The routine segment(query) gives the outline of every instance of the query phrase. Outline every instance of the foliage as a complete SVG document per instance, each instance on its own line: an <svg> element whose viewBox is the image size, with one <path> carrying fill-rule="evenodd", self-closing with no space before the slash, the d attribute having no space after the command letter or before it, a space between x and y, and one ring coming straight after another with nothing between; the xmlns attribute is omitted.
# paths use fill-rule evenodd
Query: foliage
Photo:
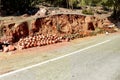
<svg viewBox="0 0 120 80"><path fill-rule="evenodd" d="M27 10L28 8L33 6L34 5L35 5L36 0L1 0L1 4L0 5L3 7L1 9L6 11L8 15L9 14L14 13L14 12L18 12L18 11L22 13L23 12Z"/></svg>
<svg viewBox="0 0 120 80"><path fill-rule="evenodd" d="M113 9L113 15L112 16L116 19L120 19L120 0L109 0L105 3L103 4L109 7L112 7Z"/></svg>
<svg viewBox="0 0 120 80"><path fill-rule="evenodd" d="M99 34L104 33L106 32L102 29L98 27L97 28L96 27L94 32Z"/></svg>
<svg viewBox="0 0 120 80"><path fill-rule="evenodd" d="M88 5L94 6L98 4L100 4L101 0L85 0L85 4Z"/></svg>
<svg viewBox="0 0 120 80"><path fill-rule="evenodd" d="M0 0L0 10L3 9L1 10L6 10L7 13L18 12L18 11L21 12L26 11L28 7L33 7L33 6L38 4L41 3L47 3L54 6L59 7L59 6L61 7L72 8L70 9L77 8L79 4L79 6L84 6L88 5L91 6L102 5L106 7L107 6L106 10L108 8L112 8L113 10L113 16L116 18L120 17L120 0ZM91 11L85 10L83 10L83 13L88 13L88 14L90 13L91 15Z"/></svg>
<svg viewBox="0 0 120 80"><path fill-rule="evenodd" d="M86 9L82 10L82 12L83 14L92 15L94 14L92 10L93 9Z"/></svg>
<svg viewBox="0 0 120 80"><path fill-rule="evenodd" d="M61 32L61 26L62 25L58 24L56 26L58 32Z"/></svg>
<svg viewBox="0 0 120 80"><path fill-rule="evenodd" d="M48 3L55 6L58 6L70 8L72 9L78 7L78 5L95 5L102 2L100 1L102 0L2 0L2 4L4 8L9 7L10 9L17 10L22 8L23 9L27 7L33 6L40 3Z"/></svg>

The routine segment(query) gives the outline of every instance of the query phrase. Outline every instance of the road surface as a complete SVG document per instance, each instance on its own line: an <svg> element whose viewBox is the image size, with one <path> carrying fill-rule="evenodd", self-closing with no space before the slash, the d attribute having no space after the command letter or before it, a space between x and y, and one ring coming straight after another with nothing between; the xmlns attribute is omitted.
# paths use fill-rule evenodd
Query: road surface
<svg viewBox="0 0 120 80"><path fill-rule="evenodd" d="M120 34L112 34L110 35L99 37L92 39L83 41L80 43L79 41L77 42L72 41L70 45L62 50L63 49L59 50L59 53L62 55L59 55L53 58L51 58L42 62L37 62L39 63L29 65L13 71L6 73L0 75L0 80L120 80Z"/></svg>

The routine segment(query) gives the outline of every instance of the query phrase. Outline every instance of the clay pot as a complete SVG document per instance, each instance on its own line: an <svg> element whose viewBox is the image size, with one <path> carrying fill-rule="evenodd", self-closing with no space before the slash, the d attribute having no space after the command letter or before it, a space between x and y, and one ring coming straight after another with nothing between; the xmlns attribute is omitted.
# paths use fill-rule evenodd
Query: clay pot
<svg viewBox="0 0 120 80"><path fill-rule="evenodd" d="M44 41L44 45L47 45L47 43L45 39Z"/></svg>
<svg viewBox="0 0 120 80"><path fill-rule="evenodd" d="M24 37L23 41L27 40L25 39Z"/></svg>
<svg viewBox="0 0 120 80"><path fill-rule="evenodd" d="M40 34L39 36L40 40L42 38Z"/></svg>
<svg viewBox="0 0 120 80"><path fill-rule="evenodd" d="M33 42L35 42L34 38L32 41Z"/></svg>
<svg viewBox="0 0 120 80"><path fill-rule="evenodd" d="M42 38L44 39L45 37L43 34Z"/></svg>
<svg viewBox="0 0 120 80"><path fill-rule="evenodd" d="M18 40L21 41L23 41L23 39Z"/></svg>
<svg viewBox="0 0 120 80"><path fill-rule="evenodd" d="M31 39L35 40L37 38L34 37Z"/></svg>
<svg viewBox="0 0 120 80"><path fill-rule="evenodd" d="M24 44L27 45L28 43L29 42L25 41Z"/></svg>
<svg viewBox="0 0 120 80"><path fill-rule="evenodd" d="M48 33L46 36L47 37L49 37Z"/></svg>
<svg viewBox="0 0 120 80"><path fill-rule="evenodd" d="M71 40L68 38L66 38L65 41L68 42Z"/></svg>
<svg viewBox="0 0 120 80"><path fill-rule="evenodd" d="M27 38L30 40L33 38L31 37Z"/></svg>
<svg viewBox="0 0 120 80"><path fill-rule="evenodd" d="M51 44L51 40L49 40L48 43Z"/></svg>
<svg viewBox="0 0 120 80"><path fill-rule="evenodd" d="M37 42L37 46L40 46L41 45L40 42Z"/></svg>
<svg viewBox="0 0 120 80"><path fill-rule="evenodd" d="M30 41L28 40L30 39L26 39L26 42Z"/></svg>
<svg viewBox="0 0 120 80"><path fill-rule="evenodd" d="M58 41L58 39L55 39L56 44Z"/></svg>
<svg viewBox="0 0 120 80"><path fill-rule="evenodd" d="M53 39L52 43L54 44L55 42Z"/></svg>
<svg viewBox="0 0 120 80"><path fill-rule="evenodd" d="M36 41L40 40L38 39L40 38L36 38Z"/></svg>
<svg viewBox="0 0 120 80"><path fill-rule="evenodd" d="M43 40L42 43L43 46L45 44Z"/></svg>
<svg viewBox="0 0 120 80"><path fill-rule="evenodd" d="M49 44L49 40L47 40L46 42L47 46Z"/></svg>
<svg viewBox="0 0 120 80"><path fill-rule="evenodd" d="M33 48L34 45L34 42L31 43Z"/></svg>
<svg viewBox="0 0 120 80"><path fill-rule="evenodd" d="M30 44L30 47L32 47L32 41Z"/></svg>
<svg viewBox="0 0 120 80"><path fill-rule="evenodd" d="M29 40L29 43L33 42L31 41L33 40Z"/></svg>
<svg viewBox="0 0 120 80"><path fill-rule="evenodd" d="M21 45L21 42L18 42L18 45Z"/></svg>
<svg viewBox="0 0 120 80"><path fill-rule="evenodd" d="M37 45L36 41L34 44L34 47L38 46Z"/></svg>
<svg viewBox="0 0 120 80"><path fill-rule="evenodd" d="M26 45L26 48L30 48L30 45Z"/></svg>
<svg viewBox="0 0 120 80"><path fill-rule="evenodd" d="M41 43L42 47L44 45L43 41L42 39Z"/></svg>
<svg viewBox="0 0 120 80"><path fill-rule="evenodd" d="M26 45L22 42L21 45L22 46Z"/></svg>
<svg viewBox="0 0 120 80"><path fill-rule="evenodd" d="M24 46L18 46L18 49L21 50L25 48Z"/></svg>
<svg viewBox="0 0 120 80"><path fill-rule="evenodd" d="M26 48L30 48L30 42L28 42L26 46Z"/></svg>

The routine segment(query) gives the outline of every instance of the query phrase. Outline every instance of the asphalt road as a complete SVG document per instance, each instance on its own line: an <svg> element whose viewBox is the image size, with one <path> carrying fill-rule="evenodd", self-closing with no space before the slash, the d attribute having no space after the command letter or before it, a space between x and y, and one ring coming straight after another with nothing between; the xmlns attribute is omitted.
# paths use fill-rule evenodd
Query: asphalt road
<svg viewBox="0 0 120 80"><path fill-rule="evenodd" d="M0 80L120 80L120 34L114 34L110 35L101 37L98 37L94 39L82 41L82 43L72 41L70 45L64 49L59 51L62 55L56 57L51 59L49 59L46 61L41 62L27 67L24 67L15 71L14 71L0 75Z"/></svg>

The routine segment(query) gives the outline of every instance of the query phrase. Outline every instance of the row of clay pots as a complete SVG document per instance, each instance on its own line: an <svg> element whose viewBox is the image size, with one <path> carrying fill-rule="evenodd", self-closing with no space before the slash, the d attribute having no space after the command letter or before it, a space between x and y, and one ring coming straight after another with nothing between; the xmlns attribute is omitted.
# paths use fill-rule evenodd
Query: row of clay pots
<svg viewBox="0 0 120 80"><path fill-rule="evenodd" d="M54 35L45 35L47 36L43 35L34 35L36 36L31 36L24 38L20 39L18 43L19 49L23 49L32 47L43 46L51 44L55 44L56 43L66 41L64 40L69 41L67 39L63 39L63 37L61 37Z"/></svg>

